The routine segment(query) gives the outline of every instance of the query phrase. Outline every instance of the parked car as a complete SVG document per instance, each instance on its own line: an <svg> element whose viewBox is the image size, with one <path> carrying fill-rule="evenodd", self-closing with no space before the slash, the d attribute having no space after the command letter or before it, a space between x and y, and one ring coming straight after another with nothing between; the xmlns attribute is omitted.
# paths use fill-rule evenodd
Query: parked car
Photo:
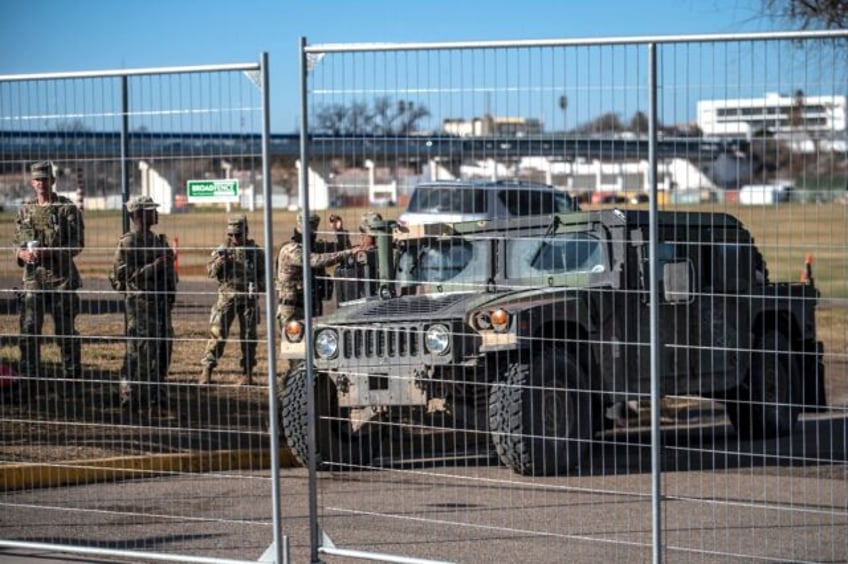
<svg viewBox="0 0 848 564"><path fill-rule="evenodd" d="M784 202L789 202L795 189L791 183L781 182L778 181L772 184L767 184L747 185L743 186L739 193L739 203L743 205L769 205Z"/></svg>
<svg viewBox="0 0 848 564"><path fill-rule="evenodd" d="M578 201L561 189L546 184L514 180L461 180L457 181L442 181L420 184L414 189L406 210L398 219L398 225L402 227L414 225L441 223L450 224L466 221L488 220L513 217L579 211Z"/></svg>

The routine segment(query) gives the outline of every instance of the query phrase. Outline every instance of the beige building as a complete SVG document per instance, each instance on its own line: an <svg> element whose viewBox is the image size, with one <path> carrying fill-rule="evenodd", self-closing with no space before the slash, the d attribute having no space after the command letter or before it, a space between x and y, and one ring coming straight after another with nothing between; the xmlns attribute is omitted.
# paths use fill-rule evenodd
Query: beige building
<svg viewBox="0 0 848 564"><path fill-rule="evenodd" d="M443 124L443 129L445 133L462 137L501 136L514 136L518 137L543 133L543 125L538 119L532 118L500 116L492 116L487 114L470 120L458 119L444 119Z"/></svg>

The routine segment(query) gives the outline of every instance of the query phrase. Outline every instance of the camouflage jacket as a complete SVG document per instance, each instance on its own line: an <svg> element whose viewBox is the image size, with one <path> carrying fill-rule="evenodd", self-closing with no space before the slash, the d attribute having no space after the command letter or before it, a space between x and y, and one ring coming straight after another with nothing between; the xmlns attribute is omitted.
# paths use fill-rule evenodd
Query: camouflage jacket
<svg viewBox="0 0 848 564"><path fill-rule="evenodd" d="M14 243L16 251L26 248L29 241L38 241L42 250L40 262L32 265L17 260L19 266L24 267L23 280L26 288L54 288L77 289L81 284L80 276L73 259L81 252L84 246L84 224L82 214L73 202L65 197L52 193L49 205L39 205L35 199L26 200L18 210L15 221L16 230Z"/></svg>
<svg viewBox="0 0 848 564"><path fill-rule="evenodd" d="M148 231L129 231L122 236L118 244L109 278L113 288L119 291L138 295L149 293L168 296L167 303L173 304L175 297L177 279L175 269L175 256L165 236Z"/></svg>
<svg viewBox="0 0 848 564"><path fill-rule="evenodd" d="M276 268L277 274L275 283L279 302L289 305L302 305L304 296L303 269L303 246L301 242L293 239L282 246L277 258ZM339 236L340 241L335 243L319 240L312 243L309 263L314 277L326 277L326 267L339 264L348 257L353 255L355 251L346 248L347 236ZM319 295L324 292L316 291Z"/></svg>
<svg viewBox="0 0 848 564"><path fill-rule="evenodd" d="M247 293L252 283L254 292L265 292L265 251L257 246L254 240L248 239L244 246L227 246L221 248L225 256L225 260L222 264L217 261L219 254L219 249L212 251L207 267L209 277L218 280L218 289L220 293L230 293L234 295L241 293Z"/></svg>

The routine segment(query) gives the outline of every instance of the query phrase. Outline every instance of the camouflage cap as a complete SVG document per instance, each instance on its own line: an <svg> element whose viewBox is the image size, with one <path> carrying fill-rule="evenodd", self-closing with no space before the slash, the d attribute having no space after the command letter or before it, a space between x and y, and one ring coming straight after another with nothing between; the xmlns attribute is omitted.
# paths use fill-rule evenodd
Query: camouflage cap
<svg viewBox="0 0 848 564"><path fill-rule="evenodd" d="M359 227L360 232L367 233L374 231L376 228L381 226L384 220L380 213L370 210L362 215Z"/></svg>
<svg viewBox="0 0 848 564"><path fill-rule="evenodd" d="M233 215L228 218L227 225L227 234L239 234L243 235L247 233L248 229L247 220L246 216L242 215Z"/></svg>
<svg viewBox="0 0 848 564"><path fill-rule="evenodd" d="M127 201L126 208L129 213L133 213L139 210L154 210L159 207L159 204L154 201L150 196L139 195L134 197Z"/></svg>
<svg viewBox="0 0 848 564"><path fill-rule="evenodd" d="M33 163L30 168L32 179L39 179L54 178L54 166L52 162L53 161L46 160Z"/></svg>

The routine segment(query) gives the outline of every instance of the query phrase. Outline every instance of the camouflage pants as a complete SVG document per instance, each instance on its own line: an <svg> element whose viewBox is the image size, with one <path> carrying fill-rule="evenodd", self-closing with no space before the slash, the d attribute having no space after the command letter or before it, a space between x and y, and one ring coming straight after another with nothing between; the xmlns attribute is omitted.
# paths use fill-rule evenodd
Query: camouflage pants
<svg viewBox="0 0 848 564"><path fill-rule="evenodd" d="M127 353L124 367L127 385L122 391L122 401L127 402L132 401L140 406L155 405L165 402L167 395L163 384L168 374L173 348L173 329L171 321L171 307L164 298L129 296L126 301L127 325Z"/></svg>
<svg viewBox="0 0 848 564"><path fill-rule="evenodd" d="M240 330L239 339L241 350L241 366L243 374L250 374L256 365L256 353L258 341L258 315L257 300L253 298L231 298L220 296L218 300L212 309L210 320L210 337L207 343L202 363L214 368L217 364L223 353L232 324L238 317Z"/></svg>
<svg viewBox="0 0 848 564"><path fill-rule="evenodd" d="M23 299L20 318L20 344L21 354L20 373L29 379L41 378L40 344L45 314L49 313L53 319L55 330L62 357L63 376L68 379L80 377L81 368L81 347L79 335L75 328L75 319L79 309L79 298L75 291L53 289L49 290L27 290Z"/></svg>

